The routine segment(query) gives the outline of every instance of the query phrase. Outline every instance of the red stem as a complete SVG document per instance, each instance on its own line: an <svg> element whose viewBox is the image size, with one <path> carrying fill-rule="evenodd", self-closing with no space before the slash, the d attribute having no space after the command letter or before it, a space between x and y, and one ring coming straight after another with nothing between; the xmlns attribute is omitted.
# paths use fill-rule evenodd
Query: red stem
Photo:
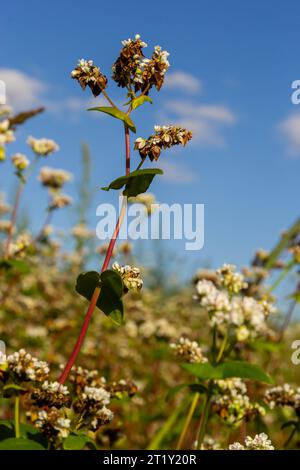
<svg viewBox="0 0 300 470"><path fill-rule="evenodd" d="M74 364L80 351L88 329L89 324L96 306L100 293L100 288L96 286L91 300L81 329L75 345L70 357L58 381L62 384L66 381L70 371ZM101 273L105 271L108 267L110 262L113 251L124 217L126 210L126 205L123 201L119 217L116 224L113 234L110 240L106 255L102 266ZM126 175L130 174L130 142L129 129L125 124L125 136L126 168Z"/></svg>

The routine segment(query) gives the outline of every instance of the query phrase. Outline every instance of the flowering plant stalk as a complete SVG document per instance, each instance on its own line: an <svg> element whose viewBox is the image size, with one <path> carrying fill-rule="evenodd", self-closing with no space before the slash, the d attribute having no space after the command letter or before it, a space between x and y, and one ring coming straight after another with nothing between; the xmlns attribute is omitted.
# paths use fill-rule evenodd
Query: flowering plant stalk
<svg viewBox="0 0 300 470"><path fill-rule="evenodd" d="M112 78L118 85L127 91L127 110L123 111L117 107L106 91L108 80L98 67L94 65L93 61L81 59L71 74L72 78L78 81L83 90L88 86L95 98L102 94L111 107L94 107L89 110L105 113L123 122L125 141L125 175L118 178L109 185L105 190L126 188L122 191L124 197L133 197L146 192L156 174L162 174L161 169L141 169L148 155L150 161L157 160L162 150L179 144L184 145L191 139L192 133L180 127L168 126L155 126L155 133L147 139L140 138L136 139L134 148L140 152L141 160L136 169L131 174L130 131L135 133L136 129L130 115L133 111L147 102L153 103L149 93L153 87L159 91L164 81L165 74L169 66L168 53L162 50L160 46L156 46L151 58L146 58L142 50L148 45L141 40L140 36L136 35L134 39L122 41L122 48L119 55L112 68L113 73ZM77 291L90 301L78 338L68 361L59 379L61 385L65 382L80 351L94 311L97 306L117 322L121 323L123 316L123 307L121 298L130 288L136 289L136 282L126 283L127 279L139 277L139 271L135 268L116 269L110 270L109 266L115 245L126 210L124 201L113 233L110 240L100 274L94 272L81 274L77 281Z"/></svg>

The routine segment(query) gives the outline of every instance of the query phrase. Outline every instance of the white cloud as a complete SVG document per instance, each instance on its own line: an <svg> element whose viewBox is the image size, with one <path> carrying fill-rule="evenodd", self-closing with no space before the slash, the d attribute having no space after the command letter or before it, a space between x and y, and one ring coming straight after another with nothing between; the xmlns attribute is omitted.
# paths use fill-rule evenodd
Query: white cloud
<svg viewBox="0 0 300 470"><path fill-rule="evenodd" d="M287 148L288 152L291 156L295 158L300 156L300 114L294 113L284 119L279 125L279 130L284 138L287 144Z"/></svg>
<svg viewBox="0 0 300 470"><path fill-rule="evenodd" d="M7 68L0 68L0 79L6 84L6 103L11 106L17 111L28 109L32 107L41 105L45 106L48 112L58 114L69 112L72 119L79 112L95 105L95 101L90 98L87 98L87 95L81 98L72 96L59 100L54 100L48 97L48 93L50 88L47 84L36 78L32 77L25 73L19 70ZM97 102L98 106L102 101L101 100ZM99 115L100 113L92 113Z"/></svg>
<svg viewBox="0 0 300 470"><path fill-rule="evenodd" d="M162 157L160 160L160 166L164 171L164 176L165 180L174 183L181 183L183 184L193 182L197 180L197 175L189 168L185 164L167 160L164 161Z"/></svg>
<svg viewBox="0 0 300 470"><path fill-rule="evenodd" d="M194 136L192 142L202 144L219 147L224 145L225 141L223 133L224 133L224 128L235 124L236 120L235 114L229 107L221 105L204 105L184 100L171 100L164 103L162 111L163 119L171 123L181 125L193 131Z"/></svg>
<svg viewBox="0 0 300 470"><path fill-rule="evenodd" d="M6 88L6 98L7 104L18 110L32 107L41 104L42 99L42 95L47 89L47 85L40 80L32 77L21 71L14 69L4 68L0 68L0 80L4 81Z"/></svg>
<svg viewBox="0 0 300 470"><path fill-rule="evenodd" d="M200 80L196 77L188 73L181 71L175 71L177 72L172 72L166 75L165 87L170 88L179 89L182 91L193 94L199 92L202 88L202 84Z"/></svg>

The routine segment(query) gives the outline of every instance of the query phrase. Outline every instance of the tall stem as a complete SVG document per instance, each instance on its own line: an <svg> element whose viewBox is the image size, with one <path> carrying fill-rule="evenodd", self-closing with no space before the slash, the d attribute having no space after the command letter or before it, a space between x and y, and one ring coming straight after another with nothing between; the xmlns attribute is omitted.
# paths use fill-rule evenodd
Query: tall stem
<svg viewBox="0 0 300 470"><path fill-rule="evenodd" d="M211 398L213 386L213 382L214 381L210 380L209 384L202 411L198 430L196 440L198 450L199 449L200 449L205 436L207 424L209 416L211 402Z"/></svg>
<svg viewBox="0 0 300 470"><path fill-rule="evenodd" d="M16 438L20 438L20 398L21 397L17 396L15 398L15 411L14 415L15 425L15 436Z"/></svg>
<svg viewBox="0 0 300 470"><path fill-rule="evenodd" d="M91 300L81 329L75 345L70 357L59 379L59 383L63 384L67 378L70 371L75 362L80 351L88 329L89 324L96 306L100 293L100 288L96 286ZM104 261L101 270L102 273L108 268L114 248L126 211L126 204L124 200L123 201L119 217L108 247ZM127 128L126 124L124 128L125 132L125 166L127 176L130 172L130 139L128 126Z"/></svg>
<svg viewBox="0 0 300 470"><path fill-rule="evenodd" d="M176 450L180 450L182 447L187 432L197 404L200 395L197 391L194 396L191 405L186 419L182 430L176 447Z"/></svg>
<svg viewBox="0 0 300 470"><path fill-rule="evenodd" d="M279 276L271 286L268 291L270 293L274 291L286 277L289 273L291 269L295 266L295 262L293 258L286 266L282 271L282 272Z"/></svg>

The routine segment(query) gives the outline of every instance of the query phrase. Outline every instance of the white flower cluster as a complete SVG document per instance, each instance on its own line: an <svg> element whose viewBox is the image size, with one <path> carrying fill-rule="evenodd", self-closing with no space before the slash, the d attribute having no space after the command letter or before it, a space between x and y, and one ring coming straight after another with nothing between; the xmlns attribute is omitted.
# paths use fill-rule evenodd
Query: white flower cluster
<svg viewBox="0 0 300 470"><path fill-rule="evenodd" d="M15 140L15 136L14 135L13 130L10 129L10 123L9 119L5 119L1 121L0 122L0 145L2 145L13 142Z"/></svg>
<svg viewBox="0 0 300 470"><path fill-rule="evenodd" d="M15 153L11 158L12 162L14 166L17 170L22 171L26 169L28 167L30 162L29 161L26 156L20 153Z"/></svg>
<svg viewBox="0 0 300 470"><path fill-rule="evenodd" d="M105 406L104 406L96 412L95 416L92 420L90 425L92 430L96 431L99 427L99 426L110 423L113 419L114 415L112 411Z"/></svg>
<svg viewBox="0 0 300 470"><path fill-rule="evenodd" d="M45 380L48 375L50 370L47 362L39 360L28 353L24 349L20 349L19 351L7 356L8 369L18 376L21 380L28 381L36 381L40 382Z"/></svg>
<svg viewBox="0 0 300 470"><path fill-rule="evenodd" d="M264 399L271 409L273 409L277 406L290 406L296 410L300 410L300 387L294 388L290 384L286 383L283 385L274 387L266 391L265 394Z"/></svg>
<svg viewBox="0 0 300 470"><path fill-rule="evenodd" d="M24 234L20 234L14 242L10 244L9 249L9 255L11 256L15 256L19 255L24 254L25 250L31 245L31 237L26 233L22 233Z"/></svg>
<svg viewBox="0 0 300 470"><path fill-rule="evenodd" d="M78 224L71 229L71 233L74 237L84 239L88 239L93 237L94 235L93 231L92 231L83 223L79 223L81 224Z"/></svg>
<svg viewBox="0 0 300 470"><path fill-rule="evenodd" d="M275 309L273 305L266 301L257 300L252 297L246 296L238 295L239 290L245 286L243 276L233 272L233 268L226 266L217 271L218 275L217 279L221 285L221 289L217 287L216 283L209 280L203 279L199 280L196 285L197 294L200 301L200 305L208 311L210 318L211 327L215 326L220 329L225 326L230 326L234 327L237 340L242 342L266 333L268 329L266 321L270 314L274 313Z"/></svg>
<svg viewBox="0 0 300 470"><path fill-rule="evenodd" d="M50 425L57 431L59 436L63 438L67 438L69 434L70 430L71 420L64 417L61 411L52 409L48 413L45 409L38 412L38 418L34 421L34 425L38 428L42 428L45 426Z"/></svg>
<svg viewBox="0 0 300 470"><path fill-rule="evenodd" d="M34 153L39 156L47 156L50 154L59 150L59 146L58 145L54 140L50 139L43 138L37 139L31 136L29 136L27 140L27 144L31 147Z"/></svg>
<svg viewBox="0 0 300 470"><path fill-rule="evenodd" d="M73 200L69 195L63 194L54 194L52 197L50 208L53 209L63 208L71 204L72 204Z"/></svg>
<svg viewBox="0 0 300 470"><path fill-rule="evenodd" d="M217 270L217 276L218 274L220 284L232 294L238 294L242 289L247 288L247 284L244 280L244 275L235 272L236 268L234 265L228 264L224 264L221 268Z"/></svg>
<svg viewBox="0 0 300 470"><path fill-rule="evenodd" d="M209 360L204 356L201 348L196 341L192 341L189 339L184 337L180 337L178 342L169 344L174 351L177 356L190 363L204 363Z"/></svg>
<svg viewBox="0 0 300 470"><path fill-rule="evenodd" d="M81 59L78 62L78 66L81 70L81 71L85 73L89 73L90 72L92 67L93 67L93 60L89 60ZM71 73L72 78L73 77L76 77L78 73L77 70L73 70Z"/></svg>
<svg viewBox="0 0 300 470"><path fill-rule="evenodd" d="M139 268L130 266L130 265L121 266L116 262L112 264L112 269L119 273L123 281L125 287L129 290L137 291L141 289L143 285L143 281L141 278L141 276Z"/></svg>
<svg viewBox="0 0 300 470"><path fill-rule="evenodd" d="M85 386L84 391L82 395L83 400L87 400L85 399L92 400L98 402L104 406L110 403L110 393L108 392L103 388Z"/></svg>
<svg viewBox="0 0 300 470"><path fill-rule="evenodd" d="M125 330L128 336L132 338L140 337L147 339L154 337L161 339L170 340L175 338L178 334L178 329L173 325L165 318L159 318L157 319L148 319L138 324L132 320L127 321L125 325Z"/></svg>
<svg viewBox="0 0 300 470"><path fill-rule="evenodd" d="M58 393L64 395L69 395L69 392L67 387L63 385L56 381L54 382L49 382L47 379L42 385L42 390L46 391L50 393Z"/></svg>
<svg viewBox="0 0 300 470"><path fill-rule="evenodd" d="M274 446L273 446L271 441L268 436L264 433L256 434L254 438L247 436L245 440L245 444L243 445L237 442L233 443L234 444L229 445L229 450L274 450Z"/></svg>
<svg viewBox="0 0 300 470"><path fill-rule="evenodd" d="M257 403L250 402L246 387L242 380L238 378L233 378L229 379L215 381L215 383L219 389L219 393L214 395L212 399L213 410L228 424L233 426L240 423L242 419L249 421L257 415L265 416L265 409Z"/></svg>
<svg viewBox="0 0 300 470"><path fill-rule="evenodd" d="M46 167L42 167L39 174L38 178L41 183L45 186L50 188L57 189L61 188L64 184L72 179L72 174L66 171L61 169L57 169Z"/></svg>
<svg viewBox="0 0 300 470"><path fill-rule="evenodd" d="M121 42L124 47L128 46L129 45L134 41L136 41L140 39L140 35L138 34L136 34L134 40L133 40L130 38L129 38L126 40L122 40ZM142 41L140 42L140 46L144 48L145 47L147 47L147 43L146 43Z"/></svg>

